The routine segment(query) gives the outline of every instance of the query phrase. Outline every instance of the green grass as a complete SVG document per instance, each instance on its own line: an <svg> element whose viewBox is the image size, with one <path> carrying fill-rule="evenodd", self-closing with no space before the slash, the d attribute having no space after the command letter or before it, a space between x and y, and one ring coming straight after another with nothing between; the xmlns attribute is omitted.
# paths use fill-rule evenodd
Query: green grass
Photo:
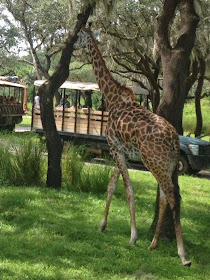
<svg viewBox="0 0 210 280"><path fill-rule="evenodd" d="M196 126L195 104L195 103L193 99L192 101L188 101L185 105L183 115L183 123L184 135L185 135L189 133L195 134L194 133ZM201 107L203 120L203 124L202 133L205 134L210 134L210 116L209 112L210 102L210 97L206 98L201 100ZM209 136L204 139L205 140L210 141L210 136Z"/></svg>
<svg viewBox="0 0 210 280"><path fill-rule="evenodd" d="M153 217L156 192L156 182L150 173L146 173L131 171L131 179L135 194L136 213L139 238L135 246L129 246L130 226L127 202L121 179L112 201L107 229L104 233L99 233L98 228L104 211L106 195L65 191L58 191L44 188L32 187L0 187L0 219L1 223L0 240L0 275L2 280L10 279L14 280L31 279L37 280L106 279L118 280L123 279L180 279L199 280L210 279L210 266L209 262L210 248L209 214L210 204L209 196L210 194L209 181L205 179L194 178L189 176L181 176L180 181L182 200L182 221L185 246L189 256L193 263L191 268L183 267L177 253L176 242L162 242L157 250L151 252L147 249L151 240L148 231Z"/></svg>
<svg viewBox="0 0 210 280"><path fill-rule="evenodd" d="M15 125L17 126L15 127L20 126L31 126L31 116L25 115L27 116L23 116L23 119L21 123Z"/></svg>
<svg viewBox="0 0 210 280"><path fill-rule="evenodd" d="M1 141L11 147L15 146L17 144L22 144L23 142L28 140L28 141L32 140L32 141L36 142L39 137L38 134L35 133L30 131L28 132L14 132L1 131L0 134L0 141Z"/></svg>

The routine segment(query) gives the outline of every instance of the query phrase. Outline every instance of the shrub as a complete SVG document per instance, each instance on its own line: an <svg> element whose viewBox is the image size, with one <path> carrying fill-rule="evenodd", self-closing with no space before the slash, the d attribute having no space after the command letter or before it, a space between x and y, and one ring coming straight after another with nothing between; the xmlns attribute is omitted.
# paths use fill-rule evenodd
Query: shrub
<svg viewBox="0 0 210 280"><path fill-rule="evenodd" d="M0 184L7 184L9 181L10 177L12 173L12 165L11 160L12 156L11 151L10 153L8 149L5 145L1 145L0 150Z"/></svg>
<svg viewBox="0 0 210 280"><path fill-rule="evenodd" d="M41 154L43 150L43 146L40 143L29 140L25 140L21 143L9 149L7 145L2 145L0 149L0 161L1 183L7 184L18 185L40 185L42 182L44 167L45 166L43 156L42 158Z"/></svg>
<svg viewBox="0 0 210 280"><path fill-rule="evenodd" d="M84 164L81 159L81 148L79 149L78 147L74 146L70 146L64 149L62 164L62 170L63 180L62 180L67 189L75 188L76 187L77 188L80 183L81 173L84 166Z"/></svg>
<svg viewBox="0 0 210 280"><path fill-rule="evenodd" d="M63 173L63 182L65 187L70 190L78 190L84 192L102 193L106 192L107 187L110 177L111 168L107 166L101 166L89 164L85 164L84 160L88 155L87 151L83 146L79 147L75 146L70 146L64 150L62 165Z"/></svg>
<svg viewBox="0 0 210 280"><path fill-rule="evenodd" d="M23 141L23 143L19 146L15 147L15 155L12 165L13 163L14 170L14 174L13 178L11 178L13 184L18 185L41 185L43 176L43 171L45 170L44 165L44 160L42 156L42 153L44 149L42 145L37 141L36 142L29 140L27 141Z"/></svg>
<svg viewBox="0 0 210 280"><path fill-rule="evenodd" d="M105 193L107 189L108 184L110 179L111 172L111 168L106 165L102 166L94 165L86 165L81 175L80 190L84 192L103 193Z"/></svg>

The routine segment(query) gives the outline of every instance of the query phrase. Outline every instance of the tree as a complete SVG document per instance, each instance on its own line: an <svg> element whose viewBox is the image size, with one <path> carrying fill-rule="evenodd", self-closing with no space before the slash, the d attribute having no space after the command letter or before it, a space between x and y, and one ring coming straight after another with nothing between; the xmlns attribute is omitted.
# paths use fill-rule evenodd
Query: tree
<svg viewBox="0 0 210 280"><path fill-rule="evenodd" d="M117 2L113 10L112 15L114 14L111 19L106 17L103 12L97 14L96 18L97 26L101 27L102 33L100 37L101 47L104 55L108 61L113 73L118 75L118 77L131 81L135 84L138 84L140 87L149 91L153 112L156 112L157 107L159 104L161 87L158 80L160 72L160 58L153 58L154 21L160 6L160 1L154 1L148 5L148 1L131 1L125 0Z"/></svg>
<svg viewBox="0 0 210 280"><path fill-rule="evenodd" d="M42 123L46 136L47 147L48 153L48 163L47 186L50 187L59 188L61 185L61 164L62 145L61 140L57 132L55 123L53 105L53 98L57 89L58 89L69 76L69 66L73 51L73 48L75 41L76 43L77 35L83 25L85 25L97 2L93 1L88 2L84 1L87 3L83 5L83 12L77 15L77 22L73 30L69 34L65 43L65 47L63 48L60 60L58 65L53 75L49 78L47 82L42 85L39 89L40 100L41 116Z"/></svg>
<svg viewBox="0 0 210 280"><path fill-rule="evenodd" d="M69 76L69 66L73 50L73 46L77 38L77 34L81 28L86 22L89 16L93 9L94 5L89 5L85 8L84 12L78 15L78 20L73 31L69 35L66 41L65 46L62 52L59 64L56 69L52 76L39 88L40 102L41 113L41 117L43 128L45 132L46 138L46 142L48 153L48 162L47 185L48 187L61 188L61 175L62 177L61 168L62 142L57 132L54 117L53 98L57 89L58 89Z"/></svg>
<svg viewBox="0 0 210 280"><path fill-rule="evenodd" d="M166 0L164 3L163 8L157 19L157 26L155 35L158 48L160 53L163 72L163 94L161 102L157 110L158 114L168 120L176 129L179 134L182 134L182 118L184 103L186 95L186 86L190 64L190 55L195 41L197 25L199 21L199 18L195 11L194 5L194 1L190 0L186 0L172 1ZM173 47L170 37L170 26L173 19L177 12L177 8L180 14L180 18L181 30L176 42ZM172 223L172 214L170 208L168 207L163 224L162 232L171 239L174 237L174 227ZM175 171L172 178L175 188L176 201L180 201L177 169ZM157 212L159 208L159 188L157 193L155 217L153 222L153 226L157 221ZM180 204L175 207L180 207Z"/></svg>
<svg viewBox="0 0 210 280"><path fill-rule="evenodd" d="M14 63L17 59L15 56L15 46L17 46L21 35L18 32L18 30L8 17L7 15L2 12L0 14L1 15L0 30L0 76L9 75L14 75Z"/></svg>
<svg viewBox="0 0 210 280"><path fill-rule="evenodd" d="M46 79L49 78L49 72L51 65L52 59L55 54L59 53L62 49L62 42L61 38L65 37L66 34L69 27L68 14L64 0L56 1L46 0L42 1L22 0L18 1L14 0L4 0L3 2L8 10L13 16L16 21L20 24L19 29L24 34L24 38L28 45L31 53L36 74L37 79L41 79L43 75ZM38 53L41 49L44 54L46 61L41 61Z"/></svg>

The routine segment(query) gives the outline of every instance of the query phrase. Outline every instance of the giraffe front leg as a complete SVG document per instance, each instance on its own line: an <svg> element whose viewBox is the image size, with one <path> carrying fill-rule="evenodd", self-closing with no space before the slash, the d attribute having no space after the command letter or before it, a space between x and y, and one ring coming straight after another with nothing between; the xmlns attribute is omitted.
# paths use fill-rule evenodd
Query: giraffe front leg
<svg viewBox="0 0 210 280"><path fill-rule="evenodd" d="M118 180L120 173L119 169L116 164L114 171L114 172L108 185L107 194L106 208L105 209L104 216L101 222L100 227L100 231L106 230L105 229L106 227L108 214L111 201L112 196L116 188L116 184Z"/></svg>

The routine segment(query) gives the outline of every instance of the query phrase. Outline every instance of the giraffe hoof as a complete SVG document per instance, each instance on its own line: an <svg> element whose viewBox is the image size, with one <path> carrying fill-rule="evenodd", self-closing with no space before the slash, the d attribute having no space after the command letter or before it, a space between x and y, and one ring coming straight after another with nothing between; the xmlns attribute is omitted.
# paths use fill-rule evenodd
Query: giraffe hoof
<svg viewBox="0 0 210 280"><path fill-rule="evenodd" d="M192 263L190 260L185 260L181 262L184 264L182 265L190 267Z"/></svg>
<svg viewBox="0 0 210 280"><path fill-rule="evenodd" d="M155 238L151 243L149 247L148 248L149 250L153 250L157 248L158 244L157 240Z"/></svg>
<svg viewBox="0 0 210 280"><path fill-rule="evenodd" d="M138 238L138 234L136 233L133 235L132 236L129 243L130 245L134 245L136 242Z"/></svg>
<svg viewBox="0 0 210 280"><path fill-rule="evenodd" d="M157 245L152 245L152 244L147 248L150 250L155 250L157 247Z"/></svg>
<svg viewBox="0 0 210 280"><path fill-rule="evenodd" d="M100 226L99 230L101 231L101 232L105 230L106 226L106 221L102 220Z"/></svg>

